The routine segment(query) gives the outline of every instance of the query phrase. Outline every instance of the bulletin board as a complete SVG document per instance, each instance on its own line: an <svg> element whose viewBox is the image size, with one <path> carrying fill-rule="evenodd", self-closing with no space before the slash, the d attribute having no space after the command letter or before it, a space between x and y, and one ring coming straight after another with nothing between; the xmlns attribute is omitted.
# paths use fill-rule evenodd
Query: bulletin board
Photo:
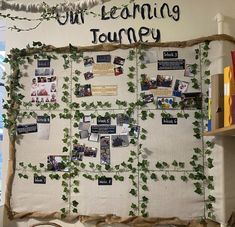
<svg viewBox="0 0 235 227"><path fill-rule="evenodd" d="M127 45L100 45L88 47L75 47L71 45L60 48L45 45L39 42L35 42L24 49L13 49L5 61L11 65L12 73L6 77L8 98L5 103L6 114L5 125L9 130L10 146L9 176L6 195L6 205L10 218L59 218L69 221L89 219L109 218L109 222L120 222L126 220L132 221L131 217L178 217L182 219L205 218L213 218L213 204L216 198L210 194L214 187L213 176L207 175L207 170L214 167L210 157L213 143L202 138L207 122L208 85L210 73L209 66L211 62L209 58L210 42L224 38L219 35L185 42L163 43L138 43Z"/></svg>

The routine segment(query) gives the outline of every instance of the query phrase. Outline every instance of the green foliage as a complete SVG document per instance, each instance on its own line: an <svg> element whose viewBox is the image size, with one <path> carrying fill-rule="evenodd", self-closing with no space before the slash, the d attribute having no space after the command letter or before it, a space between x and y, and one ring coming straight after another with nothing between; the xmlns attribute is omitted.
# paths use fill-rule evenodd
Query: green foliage
<svg viewBox="0 0 235 227"><path fill-rule="evenodd" d="M95 181L107 173L112 175L113 179L119 183L129 180L132 184L129 192L138 202L131 203L129 214L130 216L141 215L148 218L148 207L149 199L147 196L150 189L148 183L150 180L154 182L160 181L165 181L172 182L176 181L175 172L182 173L179 177L181 181L186 182L193 183L195 194L204 195L206 188L210 191L214 190L214 177L205 175L205 167L214 168L214 161L210 156L214 147L214 143L210 141L206 141L202 148L198 147L193 148L193 154L189 163L180 162L179 160L173 160L168 163L164 161L157 161L154 167L150 167L150 159L149 154L145 151L144 140L148 139L148 130L141 128L139 139L130 133L130 144L135 146L130 152L130 156L126 161L114 166L110 165L101 165L90 162L86 164L82 162L76 163L70 160L64 160L62 164L70 170L67 172L58 174L49 172L49 178L52 180L61 180L61 185L63 188L63 194L61 198L64 201L70 203L70 211L66 208L61 208L61 217L64 218L70 213L77 213L79 204L76 200L71 199L71 193L79 193L80 185L79 176L88 180ZM58 115L61 119L66 119L73 128L64 128L63 144L62 152L72 155L73 144L81 142L78 131L79 122L83 119L85 111L91 112L92 119L99 116L99 110L103 110L105 116L109 116L116 120L117 115L112 109L112 104L109 102L93 101L89 103L83 99L78 103L72 101L73 86L76 89L79 85L79 79L81 75L81 71L77 69L73 69L72 75L64 77L64 82L62 85L62 95L61 99L65 106L60 114ZM21 65L32 60L26 57L21 57L26 53L16 48L15 53L17 57L16 61L9 55L5 61L11 64L11 68L16 69L16 74L10 77L10 82L6 85L6 89L9 94L10 99L6 102L4 106L8 113L4 115L4 121L7 128L11 129L13 138L17 137L14 129L16 126L16 119L21 119L25 117L37 117L36 111L28 111L33 107L31 103L24 102L24 96L20 94L24 87L18 82L22 75L19 69ZM117 100L115 102L119 109L122 109L124 115L129 117L130 126L137 124L139 119L143 121L156 118L154 111L151 111L143 101L143 95L134 102L128 103L127 101ZM192 73L195 77L191 78L193 88L200 89L205 85L210 83L209 77L211 73L209 69L201 70L201 64L208 66L210 63L208 56L209 45L207 44L195 50L195 58L198 62L191 65ZM129 51L128 60L131 61L137 60L137 65L129 67L129 71L126 76L131 80L127 82L128 90L133 93L138 91L137 83L139 69L143 70L148 66L142 63L145 55L145 47L141 46L140 48ZM43 163L39 163L39 166L20 162L18 176L23 179L28 179L31 170L35 175L41 175L41 172L51 170ZM194 119L192 130L196 139L202 139L202 135L204 128L203 122L206 120L207 114L204 109L197 109L192 117L196 118ZM69 52L63 55L64 62L63 65L64 69L70 69L73 62L78 62L83 59L81 54L76 47L69 45ZM53 118L57 116L51 113L61 107L57 104L51 104L45 103L37 106L47 115ZM215 201L215 196L209 195L205 202L208 217L214 217L213 212L213 204ZM174 102L173 106L181 110L176 114L178 118L189 119L189 114L185 112L181 103ZM161 117L166 118L170 118L174 116L170 111L162 110ZM35 42L33 45L37 47L45 47L41 42ZM27 110L22 113L18 110L21 105ZM32 56L36 59L40 58L43 53ZM186 170L186 164L190 164L192 170ZM12 90L12 84L16 85L17 90ZM204 75L200 78L197 76L203 71ZM138 119L135 119L137 114Z"/></svg>

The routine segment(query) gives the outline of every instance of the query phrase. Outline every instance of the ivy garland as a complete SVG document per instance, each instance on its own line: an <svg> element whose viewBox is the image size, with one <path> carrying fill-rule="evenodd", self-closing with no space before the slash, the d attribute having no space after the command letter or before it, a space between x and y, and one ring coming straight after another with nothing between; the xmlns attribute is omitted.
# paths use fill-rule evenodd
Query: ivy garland
<svg viewBox="0 0 235 227"><path fill-rule="evenodd" d="M7 28L18 32L26 32L31 31L36 29L44 22L46 22L50 20L58 20L59 18L63 18L63 16L61 16L57 13L60 12L62 8L66 11L71 10L78 12L84 11L82 12L86 15L91 15L94 17L100 17L102 16L98 13L94 12L89 9L85 8L86 9L81 8L81 9L74 8L73 6L66 6L66 4L64 3L54 5L56 6L51 6L47 3L43 2L40 7L39 13L40 11L41 15L37 18L33 18L14 16L10 13L4 14L6 13L0 13L0 18L12 20L10 21L23 21L37 23L33 26L28 28L21 28L15 25ZM129 0L127 4L123 4L120 6L116 9L120 9L128 7L129 5L135 1L136 0ZM109 11L105 13L108 15L111 12ZM86 3L84 6L86 7Z"/></svg>
<svg viewBox="0 0 235 227"><path fill-rule="evenodd" d="M191 181L195 188L195 193L203 196L205 203L204 216L201 218L207 218L215 219L214 210L215 197L210 193L206 195L207 188L211 193L214 189L214 177L206 174L206 168L213 169L213 160L210 156L215 143L209 141L205 141L202 135L205 129L207 120L208 98L208 92L203 92L210 82L209 78L210 72L208 69L210 62L208 58L209 49L209 42L199 45L199 48L195 50L195 60L200 62L193 64L193 73L196 77L192 78L193 87L205 94L201 110L196 110L194 114L195 121L193 123L194 138L202 141L202 148L197 147L193 148L194 153L190 162L192 169L186 171L184 162L173 160L171 164L160 160L155 163L155 169L150 169L150 163L146 156L143 146L143 141L148 137L148 129L141 128L139 139L133 133L129 142L135 146L130 152L129 159L115 166L80 162L78 163L71 160L73 145L79 143L80 137L78 133L73 133L78 127L78 123L84 116L84 112L88 111L92 112L91 117L96 118L101 110L105 115L116 119L115 110L123 110L130 120L130 126L139 125L140 118L143 121L154 119L154 112L149 109L145 105L136 85L140 83L139 74L139 69L144 69L148 67L142 63L143 58L147 50L144 45L140 45L138 48L129 50L128 60L134 64L129 67L127 87L130 93L135 93L137 101L129 103L121 100L116 100L117 109L114 108L110 102L103 102L99 101L88 103L83 101L79 104L73 101L72 95L76 95L76 87L79 86L79 80L81 72L73 66L80 62L84 59L83 53L79 52L77 48L70 45L69 54L62 54L64 70L71 70L70 75L63 77L64 82L62 86L63 94L61 100L64 104L63 110L59 104L34 104L24 102L24 96L20 94L24 87L19 81L23 76L21 71L21 67L27 64L31 64L34 59L45 58L57 60L57 56L44 50L45 46L39 42L34 42L32 47L26 47L31 50L35 49L37 53L32 56L28 55L26 49L13 49L4 61L10 64L13 73L7 76L6 87L8 94L8 99L3 107L8 111L4 117L5 127L9 129L10 142L13 144L23 138L16 134L16 127L17 122L21 122L23 118L37 118L37 111L43 111L45 115L54 118L64 119L69 122L69 127L63 129L64 134L63 139L64 145L62 149L63 153L71 158L63 158L63 163L70 171L63 173L53 173L48 171L49 167L42 163L38 165L28 164L23 162L17 163L18 176L23 179L28 179L30 174L34 173L34 176L41 176L48 172L51 180L61 180L61 185L63 188L62 200L67 202L68 206L60 209L62 219L72 213L78 213L78 208L79 202L72 199L72 193L78 194L81 177L93 181L103 177L110 173L115 181L124 182L127 173L132 185L129 192L133 197L133 201L130 205L129 216L149 217L148 208L149 199L146 193L149 191L148 182L167 181L175 181L176 177L173 173L179 173L182 181L186 183ZM181 103L174 103L175 109L181 109L175 116L187 119L189 116L182 107ZM161 114L162 117L172 117L171 113L164 111ZM137 113L137 117L134 117L134 113Z"/></svg>

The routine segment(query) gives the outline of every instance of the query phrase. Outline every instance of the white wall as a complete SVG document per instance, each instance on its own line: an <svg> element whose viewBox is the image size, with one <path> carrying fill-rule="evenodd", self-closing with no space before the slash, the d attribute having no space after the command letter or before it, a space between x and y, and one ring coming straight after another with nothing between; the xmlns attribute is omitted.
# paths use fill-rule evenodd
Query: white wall
<svg viewBox="0 0 235 227"><path fill-rule="evenodd" d="M51 21L42 23L42 24L38 29L26 32L22 32L18 33L7 29L6 38L6 44L7 50L17 47L18 48L24 48L28 43L32 44L32 41L39 41L56 46L61 46L68 45L69 42L76 46L85 45L91 45L91 34L89 31L90 28L99 28L105 32L111 31L112 32L117 31L122 27L126 28L133 27L137 29L142 26L157 28L161 30L162 37L161 42L187 40L204 36L212 35L217 33L217 25L214 19L215 15L219 12L225 16L224 32L235 37L235 17L234 12L235 4L235 0L196 0L165 0L171 6L178 4L181 9L181 19L177 22L170 19L145 21L145 22L139 19L135 20L131 19L125 21L120 19L112 21L102 21L87 15L85 25L71 25L61 26L56 22ZM7 148L5 148L4 153L3 179L6 179ZM20 22L20 24L16 23L17 26L27 28L36 25L33 23ZM107 4L108 8L115 3L115 4L120 5L127 2L126 0L114 1L114 0ZM137 0L136 3L150 3L153 5L156 1L150 0L150 1ZM33 17L33 14L17 13L12 13L21 16ZM21 223L9 225L10 226L28 226L28 224L20 222ZM7 20L7 26L12 26L11 22ZM92 10L99 12L99 7L97 7ZM160 4L165 1L157 1ZM72 225L62 225L65 226L74 226ZM6 223L3 227L7 227Z"/></svg>
<svg viewBox="0 0 235 227"><path fill-rule="evenodd" d="M146 26L152 28L160 28L162 35L162 41L173 41L186 40L204 36L212 35L217 33L217 25L214 19L215 15L220 12L225 16L225 21L224 32L231 35L235 36L235 31L234 27L235 23L234 9L235 3L233 0L209 0L205 1L201 0L193 1L195 0L165 0L172 7L177 4L180 6L181 12L181 18L177 23L171 19L155 19L143 21L139 19L135 20L132 19L126 20L119 19L115 20L102 21L99 19L89 16L85 17L85 24L81 25L71 25L61 26L56 22L43 22L38 29L27 32L20 32L20 33L8 31L6 35L8 49L14 47L23 48L27 44L37 40L44 42L42 43L52 44L56 46L62 46L71 43L74 45L91 45L91 34L89 30L91 28L100 28L103 32L113 31L117 31L122 27L126 28L133 27L137 29L142 26ZM114 3L118 6L128 1L123 0L117 1L112 0L111 2L107 3L108 10ZM33 27L35 23L24 22L16 25L23 28ZM136 0L136 3L149 3L153 6L156 1L152 1ZM31 14L17 13L17 15L33 17ZM160 5L165 1L160 0L156 2ZM100 12L97 7L92 10Z"/></svg>

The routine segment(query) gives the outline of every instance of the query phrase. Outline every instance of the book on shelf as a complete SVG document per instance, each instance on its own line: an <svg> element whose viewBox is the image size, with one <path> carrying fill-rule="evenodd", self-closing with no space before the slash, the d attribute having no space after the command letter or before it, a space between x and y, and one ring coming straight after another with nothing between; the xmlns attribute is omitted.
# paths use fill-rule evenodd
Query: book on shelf
<svg viewBox="0 0 235 227"><path fill-rule="evenodd" d="M224 127L224 74L216 74L211 76L211 129L213 130Z"/></svg>
<svg viewBox="0 0 235 227"><path fill-rule="evenodd" d="M211 110L212 101L211 94L212 96L211 91L211 84L209 85L208 102L208 117L207 130L210 131L212 130L212 111L211 113L212 108Z"/></svg>
<svg viewBox="0 0 235 227"><path fill-rule="evenodd" d="M224 68L224 127L226 127L230 126L235 123L234 112L233 112L235 104L233 98L233 97L235 94L235 79L234 79L232 67L229 66Z"/></svg>
<svg viewBox="0 0 235 227"><path fill-rule="evenodd" d="M232 61L233 67L234 71L233 69L233 76L235 81L235 51L231 51Z"/></svg>

